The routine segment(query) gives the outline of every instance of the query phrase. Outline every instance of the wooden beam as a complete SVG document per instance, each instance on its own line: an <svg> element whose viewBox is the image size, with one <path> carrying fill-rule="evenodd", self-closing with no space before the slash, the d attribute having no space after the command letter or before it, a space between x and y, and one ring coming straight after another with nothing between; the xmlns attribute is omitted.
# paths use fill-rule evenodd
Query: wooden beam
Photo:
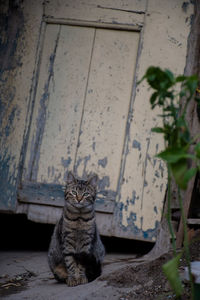
<svg viewBox="0 0 200 300"><path fill-rule="evenodd" d="M190 34L188 41L188 49L186 66L185 71L185 75L188 76L196 74L200 77L200 36L199 32L200 28L200 1L196 0L194 6L194 12L195 12ZM188 106L186 117L190 131L192 132L192 136L196 136L200 131L200 125L197 114L197 109L195 101L191 101ZM185 216L187 219L190 206L195 180L195 178L192 178L189 183L187 189L184 194L183 199L183 203ZM177 234L176 244L178 248L182 246L184 232L182 218L181 218Z"/></svg>
<svg viewBox="0 0 200 300"><path fill-rule="evenodd" d="M18 198L19 202L31 204L38 204L44 206L49 206L53 207L62 208L64 205L64 187L62 185L56 184L41 183L26 181L28 182L22 182L21 186L18 190ZM95 204L95 210L98 212L113 214L114 208L115 202L107 196L103 197L103 195L99 193L97 193L97 198Z"/></svg>

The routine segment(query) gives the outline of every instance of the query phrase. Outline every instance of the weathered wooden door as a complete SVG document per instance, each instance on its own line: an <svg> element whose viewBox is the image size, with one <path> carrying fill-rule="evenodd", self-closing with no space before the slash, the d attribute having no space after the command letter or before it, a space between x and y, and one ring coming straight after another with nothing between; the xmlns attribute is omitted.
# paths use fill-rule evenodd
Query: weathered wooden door
<svg viewBox="0 0 200 300"><path fill-rule="evenodd" d="M155 240L157 226L160 220L165 190L165 176L163 164L154 158L155 153L162 147L161 137L152 138L151 128L157 124L155 113L150 111L147 99L148 95L146 86L137 88L136 82L138 77L142 76L149 65L151 57L159 63L159 53L170 51L170 47L166 47L166 42L157 56L153 54L153 46L148 38L148 34L151 30L150 24L144 36L143 26L145 22L146 1L126 1L125 7L118 1L111 1L103 6L104 0L94 4L89 0L84 3L67 1L68 5L58 1L49 1L45 3L45 16L40 37L38 56L36 61L38 65L33 93L33 111L31 120L21 183L18 193L20 203L26 203L26 211L30 219L43 222L55 223L60 214L63 203L63 188L68 170L74 170L80 178L91 172L97 173L99 177L98 195L96 206L98 225L102 234L151 241ZM155 29L162 43L163 33L158 30L159 21ZM165 58L167 65L173 64L173 57L169 55L169 59Z"/></svg>
<svg viewBox="0 0 200 300"><path fill-rule="evenodd" d="M113 213L118 186L127 127L127 122L132 94L139 37L139 33L134 31L92 28L81 26L62 25L48 24L46 28L43 48L34 110L22 184L22 188L35 188L47 191L50 183L58 191L61 185L65 185L67 170L73 170L81 177L91 172L96 172L99 177L99 191L97 203L97 210L108 213ZM45 200L56 203L56 197L48 192ZM31 202L37 200L27 197ZM39 203L44 204L40 198Z"/></svg>

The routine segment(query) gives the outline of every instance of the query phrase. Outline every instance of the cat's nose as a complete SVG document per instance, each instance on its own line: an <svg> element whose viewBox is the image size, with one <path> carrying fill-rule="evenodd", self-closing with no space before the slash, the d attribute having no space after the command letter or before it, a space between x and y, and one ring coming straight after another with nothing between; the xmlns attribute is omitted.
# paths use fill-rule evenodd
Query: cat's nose
<svg viewBox="0 0 200 300"><path fill-rule="evenodd" d="M82 199L82 196L79 196L78 194L77 199L79 203Z"/></svg>

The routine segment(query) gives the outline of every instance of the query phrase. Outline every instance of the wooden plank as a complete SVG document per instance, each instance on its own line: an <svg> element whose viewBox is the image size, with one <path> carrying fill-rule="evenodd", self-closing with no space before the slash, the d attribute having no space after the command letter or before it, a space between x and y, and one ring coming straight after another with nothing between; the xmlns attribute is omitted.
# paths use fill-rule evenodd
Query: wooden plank
<svg viewBox="0 0 200 300"><path fill-rule="evenodd" d="M62 208L64 205L64 191L65 187L61 185L57 184L38 183L28 182L23 182L21 187L19 188L18 193L18 200L23 203L34 204L38 204L48 206L58 207ZM113 213L114 209L114 201L107 199L103 198L101 193L97 194L97 196L95 204L95 210L99 212L109 213Z"/></svg>
<svg viewBox="0 0 200 300"><path fill-rule="evenodd" d="M36 56L38 53L37 45L40 33L40 27L42 19L42 4L40 0L33 1L24 1L23 4L18 2L16 10L11 8L8 1L1 1L1 24L0 29L1 33L0 57L1 73L0 88L1 92L0 103L0 188L1 192L0 197L0 211L10 211L15 212L17 201L17 185L19 177L21 176L20 171L21 159L24 154L23 151L24 133L29 119L27 115L31 112L31 101L29 94L31 89L36 65L35 66Z"/></svg>
<svg viewBox="0 0 200 300"><path fill-rule="evenodd" d="M142 25L140 24L130 24L132 25L126 24L118 24L114 23L104 22L99 23L98 21L94 22L95 21L76 20L56 18L51 17L44 17L44 21L49 24L72 25L70 26L74 26L89 27L96 28L113 29L117 30L134 31L140 31L142 27Z"/></svg>
<svg viewBox="0 0 200 300"><path fill-rule="evenodd" d="M195 5L195 14L193 20L191 31L188 42L188 46L187 61L184 74L187 76L192 76L190 75L196 74L200 77L200 65L196 63L200 58L200 37L199 33L200 21L200 2L196 0ZM186 119L191 133L192 131L192 136L194 137L199 135L199 122L197 114L196 105L195 101L191 101L188 106L186 114ZM187 189L184 193L183 199L184 211L187 219L192 196L193 189L194 187L195 179L194 177L189 181ZM183 221L181 217L181 219L177 234L177 247L181 247L183 242L184 231L183 226ZM193 161L191 167L194 167ZM198 140L197 142L199 142L199 138Z"/></svg>
<svg viewBox="0 0 200 300"><path fill-rule="evenodd" d="M61 30L54 66L54 76L51 87L49 91L49 104L47 108L47 117L40 151L40 155L37 178L39 182L43 181L64 184L66 179L66 170L73 169L80 127L80 123L81 119L84 102L92 48L95 29L91 28L85 28L70 26L61 26Z"/></svg>
<svg viewBox="0 0 200 300"><path fill-rule="evenodd" d="M154 156L163 149L163 136L151 132L151 128L160 126L162 120L156 116L160 114L159 110L151 110L149 101L152 90L149 90L147 83L143 82L140 86L134 86L133 93L134 100L130 112L129 124L127 139L125 144L124 167L124 173L120 183L121 187L117 197L116 212L114 219L117 225L115 227L115 234L121 236L126 235L135 238L156 240L157 229L161 219L163 208L163 204L166 191L167 171L164 163ZM192 5L188 7L187 13L183 13L179 0L174 1L149 1L145 22L145 29L141 37L141 45L138 56L138 67L136 71L137 79L141 79L150 65L154 65L163 68L168 68L177 74L183 74L185 64L187 49L187 38L190 30L190 26L186 18L192 16Z"/></svg>
<svg viewBox="0 0 200 300"><path fill-rule="evenodd" d="M23 182L22 185L18 191L18 198L20 202L38 204L48 205L60 207L63 207L64 203L64 188L62 185L54 184L35 183L29 182Z"/></svg>
<svg viewBox="0 0 200 300"><path fill-rule="evenodd" d="M19 211L20 211L27 214L27 218L32 221L37 222L48 224L56 224L60 217L62 213L62 208L58 207L46 206L35 204L29 204L27 207L25 203L20 203L20 207ZM99 231L101 235L110 236L112 236L112 219L109 214L103 214L100 212L96 212L96 220Z"/></svg>
<svg viewBox="0 0 200 300"><path fill-rule="evenodd" d="M96 34L95 38L87 91L81 127L81 133L79 141L79 147L77 153L75 169L80 177L86 173L92 171L97 173L99 177L99 190L105 190L116 195L121 165L121 159L126 131L126 124L128 116L135 68L135 63L137 54L139 35L137 32L130 32L111 30L96 29Z"/></svg>
<svg viewBox="0 0 200 300"><path fill-rule="evenodd" d="M85 1L75 0L71 1L61 0L59 1L51 0L45 2L44 11L44 15L48 17L59 19L69 19L77 21L91 21L101 23L105 23L121 24L134 25L139 24L140 26L143 24L146 7L146 0L122 0L95 0L97 1L89 0Z"/></svg>
<svg viewBox="0 0 200 300"><path fill-rule="evenodd" d="M55 58L56 50L60 32L60 25L50 25L46 27L46 31L43 42L43 48L40 67L39 78L37 79L38 83L34 88L37 90L34 101L34 108L32 116L30 131L26 154L25 164L23 167L23 180L36 180L37 178L38 166L39 162L40 148L42 141L47 113L47 109L49 98L49 89L52 84L53 72L53 67Z"/></svg>
<svg viewBox="0 0 200 300"><path fill-rule="evenodd" d="M200 225L200 219L193 219L195 218L191 219L193 218L188 218L187 220L187 224L192 225Z"/></svg>
<svg viewBox="0 0 200 300"><path fill-rule="evenodd" d="M46 33L45 37L42 62L39 79L39 83L37 91L35 107L27 153L26 166L24 174L24 179L33 179L42 182L65 184L66 170L73 168L76 150L83 104L87 80L94 33L94 29L68 26L47 25ZM43 116L42 120L39 116Z"/></svg>

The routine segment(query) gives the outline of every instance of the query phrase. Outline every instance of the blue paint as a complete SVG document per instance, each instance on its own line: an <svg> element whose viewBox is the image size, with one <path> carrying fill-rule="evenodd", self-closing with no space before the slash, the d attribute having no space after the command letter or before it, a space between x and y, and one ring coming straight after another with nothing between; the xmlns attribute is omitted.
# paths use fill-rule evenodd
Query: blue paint
<svg viewBox="0 0 200 300"><path fill-rule="evenodd" d="M132 147L133 148L138 149L140 152L141 148L141 144L136 140L133 140Z"/></svg>
<svg viewBox="0 0 200 300"><path fill-rule="evenodd" d="M17 197L17 179L18 169L14 161L15 161L15 157L8 154L8 149L6 149L3 154L1 152L0 159L0 192L1 190L0 197L0 210L13 211L15 210ZM13 170L11 174L10 167Z"/></svg>
<svg viewBox="0 0 200 300"><path fill-rule="evenodd" d="M31 155L28 167L29 175L29 180L36 180L37 176L38 169L40 157L40 150L42 142L44 131L46 119L46 112L48 103L49 95L49 88L51 80L53 79L54 71L53 71L57 48L60 34L60 31L59 31L56 39L53 53L51 54L49 58L49 62L48 77L44 87L44 91L42 96L40 100L40 107L38 111L37 122L37 127L35 135L33 137L31 144Z"/></svg>
<svg viewBox="0 0 200 300"><path fill-rule="evenodd" d="M99 197L102 197L106 199L107 198L111 199L111 200L115 201L116 197L116 193L117 195L116 191L111 190L107 189L106 190L102 189L101 191L100 187L104 185L99 184L101 185L99 186L98 187L99 191L97 192L99 193L97 193ZM105 182L104 183L105 185Z"/></svg>
<svg viewBox="0 0 200 300"><path fill-rule="evenodd" d="M159 148L159 144L156 144L156 154L158 152Z"/></svg>
<svg viewBox="0 0 200 300"><path fill-rule="evenodd" d="M61 160L61 164L62 164L64 168L68 168L72 161L71 157L69 157L66 159L65 160L62 156Z"/></svg>
<svg viewBox="0 0 200 300"><path fill-rule="evenodd" d="M17 110L17 107L16 106L14 107L13 108L8 118L8 119L5 129L5 136L8 137L13 129L13 121L14 121Z"/></svg>
<svg viewBox="0 0 200 300"><path fill-rule="evenodd" d="M96 147L96 142L93 142L92 147L92 148L95 153Z"/></svg>
<svg viewBox="0 0 200 300"><path fill-rule="evenodd" d="M85 156L84 158L78 158L77 162L75 164L74 169L75 173L79 174L78 173L78 169L81 164L85 165L84 166L83 168L83 172L82 176L86 176L87 175L87 171L86 170L88 161L90 161L91 157L91 155L87 155L89 156Z"/></svg>
<svg viewBox="0 0 200 300"><path fill-rule="evenodd" d="M155 223L155 227L152 229L150 229L146 231L142 231L143 235L143 238L146 239L151 240L156 237L157 232L159 224L159 223L157 220Z"/></svg>
<svg viewBox="0 0 200 300"><path fill-rule="evenodd" d="M188 7L190 3L186 1L184 3L183 1L182 8L183 11L185 12L183 13L187 13Z"/></svg>
<svg viewBox="0 0 200 300"><path fill-rule="evenodd" d="M10 86L8 94L7 91L5 96L3 92L0 95L0 137L1 137L5 138L5 134L7 136L6 132L4 132L12 129L10 128L12 124L14 117L12 111L10 117L10 121L7 121L7 123L6 127L8 126L8 128L7 128L3 127L3 121L6 115L6 120L7 118L7 112L12 105L12 103L14 99L16 90L14 87L11 87ZM14 107L13 109L15 110L18 108ZM5 102L5 98L6 96L6 100ZM9 126L8 124L9 122Z"/></svg>
<svg viewBox="0 0 200 300"><path fill-rule="evenodd" d="M157 215L158 213L158 211L156 206L154 206L154 211Z"/></svg>
<svg viewBox="0 0 200 300"><path fill-rule="evenodd" d="M135 203L136 198L137 199L136 195L136 191L134 190L133 189L132 196L132 200L131 198L130 202L133 206Z"/></svg>
<svg viewBox="0 0 200 300"><path fill-rule="evenodd" d="M17 106L12 105L16 92L16 88L12 85L13 79L16 75L16 69L19 73L22 65L23 46L24 20L23 13L19 6L17 10L10 2L8 13L1 13L1 24L0 47L0 63L1 67L0 72L0 82L2 86L0 97L0 143L1 141L0 154L0 210L15 211L17 199L17 192L19 168L18 167L19 161L15 156L11 154L9 150L13 145L9 145L5 150L5 145L8 144L7 139L13 131L14 120L20 115Z"/></svg>
<svg viewBox="0 0 200 300"><path fill-rule="evenodd" d="M10 7L8 14L1 14L1 25L0 48L0 66L1 64L0 76L2 81L4 80L2 75L5 71L11 71L22 65L21 61L22 57L22 51L17 51L18 44L19 42L23 43L21 38L23 34L24 30L24 19L23 12L19 9L11 9Z"/></svg>
<svg viewBox="0 0 200 300"><path fill-rule="evenodd" d="M98 186L99 190L104 190L110 186L110 180L108 176L104 176L103 178L98 181Z"/></svg>
<svg viewBox="0 0 200 300"><path fill-rule="evenodd" d="M102 158L104 159L99 159L98 161L98 165L104 168L106 167L107 163L108 162L107 157Z"/></svg>
<svg viewBox="0 0 200 300"><path fill-rule="evenodd" d="M160 172L161 174L162 179L164 175L164 168L162 162L160 162L159 167Z"/></svg>
<svg viewBox="0 0 200 300"><path fill-rule="evenodd" d="M137 217L136 213L133 212L132 211L127 219L128 226L124 226L122 223L123 216L123 212L127 211L127 206L129 199L128 199L125 204L121 202L117 203L116 206L116 211L118 216L117 218L119 221L118 225L119 225L121 229L125 232L130 232L129 236L133 235L134 236L145 240L152 241L156 236L157 230L159 223L158 221L155 222L155 226L153 229L149 229L145 231L143 229L142 231L143 223L143 217L140 218L140 227L137 227L135 224L136 220L137 222ZM136 199L139 197L135 197Z"/></svg>

